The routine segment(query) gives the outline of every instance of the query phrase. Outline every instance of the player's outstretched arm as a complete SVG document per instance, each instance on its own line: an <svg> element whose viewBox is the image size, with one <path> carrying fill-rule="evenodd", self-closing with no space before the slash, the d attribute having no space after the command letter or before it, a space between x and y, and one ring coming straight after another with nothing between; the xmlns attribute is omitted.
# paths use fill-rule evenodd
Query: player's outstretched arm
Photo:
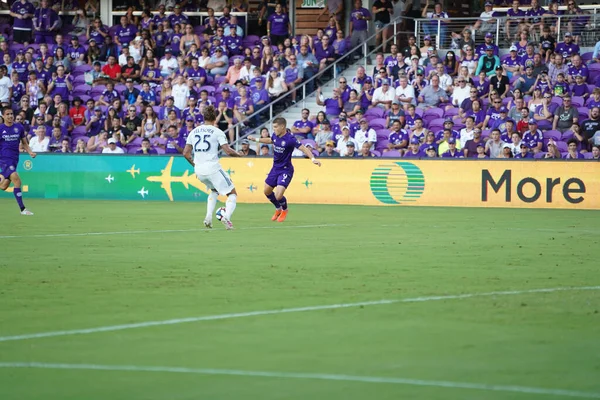
<svg viewBox="0 0 600 400"><path fill-rule="evenodd" d="M222 150L228 155L232 157L243 157L244 155L234 150L227 144L223 144L221 147Z"/></svg>
<svg viewBox="0 0 600 400"><path fill-rule="evenodd" d="M29 157L35 158L37 154L31 150L26 138L24 138L21 140L24 150L31 156Z"/></svg>
<svg viewBox="0 0 600 400"><path fill-rule="evenodd" d="M188 162L194 167L195 167L192 156L192 145L188 144L187 143L183 151L183 155Z"/></svg>
<svg viewBox="0 0 600 400"><path fill-rule="evenodd" d="M313 163L314 164L319 166L320 168L321 164L320 161L316 159L314 155L311 150L310 150L306 147L303 145L301 145L298 149L304 153Z"/></svg>
<svg viewBox="0 0 600 400"><path fill-rule="evenodd" d="M272 144L273 143L271 138L256 138L251 135L249 137L248 135L248 140L254 141L258 143L268 144Z"/></svg>

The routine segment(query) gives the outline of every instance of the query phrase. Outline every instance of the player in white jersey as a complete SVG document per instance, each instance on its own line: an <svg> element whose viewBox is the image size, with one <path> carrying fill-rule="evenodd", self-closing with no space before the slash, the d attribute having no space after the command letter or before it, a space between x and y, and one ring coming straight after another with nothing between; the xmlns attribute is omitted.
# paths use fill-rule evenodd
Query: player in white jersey
<svg viewBox="0 0 600 400"><path fill-rule="evenodd" d="M212 228L212 218L219 195L226 195L227 199L225 207L226 211L221 221L228 230L233 229L231 217L236 207L237 194L231 178L221 167L218 154L220 149L230 156L235 157L241 157L242 155L229 147L227 139L224 132L216 127L216 112L214 106L208 106L203 109L204 124L196 127L189 133L183 153L184 156L195 169L195 173L200 181L205 184L210 191L207 201L207 213L203 224L208 228Z"/></svg>

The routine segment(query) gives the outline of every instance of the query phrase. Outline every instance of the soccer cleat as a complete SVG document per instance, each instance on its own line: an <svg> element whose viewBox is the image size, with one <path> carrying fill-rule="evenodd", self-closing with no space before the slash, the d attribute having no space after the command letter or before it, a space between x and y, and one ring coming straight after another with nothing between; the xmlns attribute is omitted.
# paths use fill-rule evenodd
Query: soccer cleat
<svg viewBox="0 0 600 400"><path fill-rule="evenodd" d="M277 217L277 222L284 222L287 216L288 212L288 210L282 210L278 218Z"/></svg>
<svg viewBox="0 0 600 400"><path fill-rule="evenodd" d="M234 229L232 222L229 220L224 216L223 216L221 220L221 222L226 226L224 227L228 230L230 230Z"/></svg>
<svg viewBox="0 0 600 400"><path fill-rule="evenodd" d="M274 214L271 220L273 221L277 221L282 211L283 210L277 209Z"/></svg>
<svg viewBox="0 0 600 400"><path fill-rule="evenodd" d="M204 222L204 226L209 229L210 229L214 226L212 226L212 221L208 219L205 219Z"/></svg>
<svg viewBox="0 0 600 400"><path fill-rule="evenodd" d="M34 214L30 211L26 209L25 209L19 213L22 215L33 216Z"/></svg>

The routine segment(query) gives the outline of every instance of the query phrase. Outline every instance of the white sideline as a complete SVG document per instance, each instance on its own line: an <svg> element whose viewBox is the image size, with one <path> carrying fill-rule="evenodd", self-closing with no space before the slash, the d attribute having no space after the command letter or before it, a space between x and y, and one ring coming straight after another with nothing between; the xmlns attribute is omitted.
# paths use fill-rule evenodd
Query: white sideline
<svg viewBox="0 0 600 400"><path fill-rule="evenodd" d="M221 320L278 314L282 314L311 311L325 310L400 303L409 303L472 298L476 297L505 296L536 293L548 293L564 291L593 290L600 290L600 286L587 286L583 287L563 287L510 291L498 291L494 292L436 296L430 296L411 298L382 300L314 306L278 309L213 315L154 321L81 329L44 332L0 337L0 342L15 341L41 338L116 331L139 328L205 321Z"/></svg>
<svg viewBox="0 0 600 400"><path fill-rule="evenodd" d="M207 369L179 367L149 366L115 365L75 364L28 362L0 362L0 368L29 368L75 370L92 370L130 372L152 372L233 376L292 379L338 381L405 385L444 388L520 393L540 395L547 395L577 398L600 399L600 393L585 392L569 390L541 388L522 386L485 384L447 381L424 380L418 379L387 377L360 376L333 374L285 372L256 371L221 369Z"/></svg>
<svg viewBox="0 0 600 400"><path fill-rule="evenodd" d="M95 236L110 235L144 234L145 233L171 233L213 231L222 231L218 229L193 228L189 229L178 229L156 230L119 231L107 232L95 232L73 233L42 234L26 235L14 235L0 236L0 239L38 238L63 237ZM234 229L237 230L251 230L274 229L297 229L318 228L335 227L350 226L347 224L316 224L314 225L276 225L257 227L245 227Z"/></svg>

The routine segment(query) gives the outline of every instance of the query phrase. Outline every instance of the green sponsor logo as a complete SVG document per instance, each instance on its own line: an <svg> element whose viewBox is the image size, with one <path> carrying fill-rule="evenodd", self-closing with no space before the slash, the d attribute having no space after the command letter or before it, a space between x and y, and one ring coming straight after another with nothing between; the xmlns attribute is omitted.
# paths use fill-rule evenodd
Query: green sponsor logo
<svg viewBox="0 0 600 400"><path fill-rule="evenodd" d="M371 176L370 183L371 190L374 196L383 203L391 205L413 203L419 199L423 193L425 188L425 180L422 170L412 163L400 161L389 164L382 164L375 168Z"/></svg>

